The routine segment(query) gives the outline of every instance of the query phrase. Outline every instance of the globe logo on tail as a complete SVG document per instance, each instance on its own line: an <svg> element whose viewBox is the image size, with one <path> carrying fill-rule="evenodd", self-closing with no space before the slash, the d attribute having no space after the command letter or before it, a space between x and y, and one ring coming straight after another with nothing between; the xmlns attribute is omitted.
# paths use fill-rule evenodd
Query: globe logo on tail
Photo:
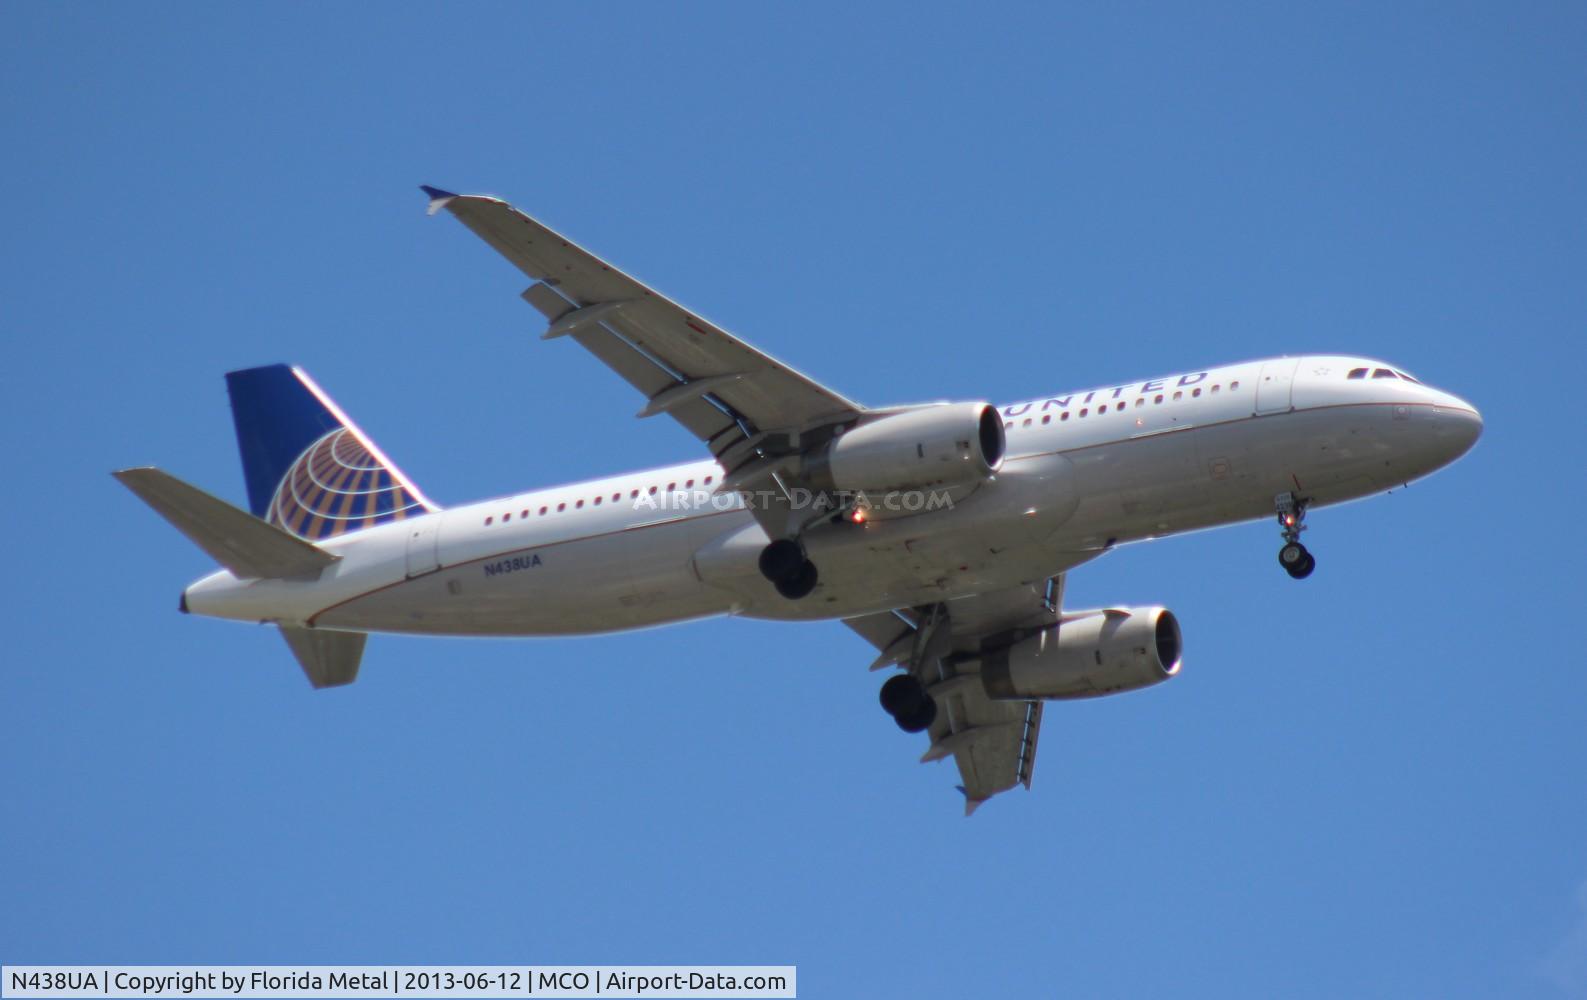
<svg viewBox="0 0 1587 1000"><path fill-rule="evenodd" d="M302 538L318 541L393 520L401 520L427 511L426 505L376 457L356 433L345 427L337 427L315 441L296 460L279 484L269 506L268 521Z"/></svg>

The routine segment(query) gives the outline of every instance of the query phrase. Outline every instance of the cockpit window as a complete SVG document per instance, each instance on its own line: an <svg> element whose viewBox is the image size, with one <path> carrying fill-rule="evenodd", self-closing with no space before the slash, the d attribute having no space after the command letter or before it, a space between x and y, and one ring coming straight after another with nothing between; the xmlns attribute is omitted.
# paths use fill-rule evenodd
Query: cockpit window
<svg viewBox="0 0 1587 1000"><path fill-rule="evenodd" d="M1372 377L1375 379L1391 379L1399 377L1393 371L1386 369L1380 368L1375 370Z"/></svg>
<svg viewBox="0 0 1587 1000"><path fill-rule="evenodd" d="M1418 379L1402 371L1397 370L1396 373L1401 379L1417 384L1421 384Z"/></svg>
<svg viewBox="0 0 1587 1000"><path fill-rule="evenodd" d="M1356 368L1350 371L1347 376L1348 379L1363 379L1367 375L1368 369L1363 367L1361 368Z"/></svg>

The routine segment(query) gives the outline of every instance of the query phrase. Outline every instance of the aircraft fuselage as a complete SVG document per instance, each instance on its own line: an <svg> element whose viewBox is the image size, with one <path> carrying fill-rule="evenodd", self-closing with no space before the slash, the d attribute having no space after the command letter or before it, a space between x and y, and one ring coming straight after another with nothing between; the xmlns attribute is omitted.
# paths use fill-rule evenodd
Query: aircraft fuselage
<svg viewBox="0 0 1587 1000"><path fill-rule="evenodd" d="M615 631L721 614L792 620L837 618L926 604L1055 576L1120 544L1271 516L1279 494L1292 493L1316 507L1379 493L1431 473L1468 451L1481 431L1480 417L1466 401L1409 379L1382 362L1352 357L1310 356L1258 361L1002 406L1008 453L998 474L970 490L944 496L878 498L864 521L825 518L802 538L821 575L821 588L803 601L783 599L757 570L756 557L769 540L737 492L722 489L722 469L710 460L502 497L407 518L321 542L341 559L314 581L240 580L224 569L192 585L183 596L186 609L202 615L350 630L461 635L565 635Z"/></svg>

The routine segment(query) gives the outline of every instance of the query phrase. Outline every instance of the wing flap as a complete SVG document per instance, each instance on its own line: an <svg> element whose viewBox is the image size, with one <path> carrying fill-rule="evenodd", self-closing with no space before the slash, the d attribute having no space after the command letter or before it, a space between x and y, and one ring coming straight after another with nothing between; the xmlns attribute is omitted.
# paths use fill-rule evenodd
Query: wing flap
<svg viewBox="0 0 1587 1000"><path fill-rule="evenodd" d="M907 668L924 683L939 709L928 731L931 742L920 760L925 763L952 758L959 773L967 817L992 796L1020 785L1030 788L1043 710L1041 701L994 700L985 693L979 674L978 655L987 643L1004 642L1026 630L1051 626L1059 617L1062 577L1038 585L1024 586L951 601L927 608L907 609L846 619L845 623L879 651L872 670L896 664Z"/></svg>
<svg viewBox="0 0 1587 1000"><path fill-rule="evenodd" d="M993 701L981 690L979 677L971 675L972 683L939 703L938 717L929 731L933 741L926 755L931 759L941 759L951 755L959 772L962 792L970 809L997 794L1020 784L1020 759L1029 702Z"/></svg>
<svg viewBox="0 0 1587 1000"><path fill-rule="evenodd" d="M577 331L570 337L650 399L678 384L678 377L626 341L601 326ZM700 440L708 441L735 427L735 420L727 414L698 397L680 401L666 411Z"/></svg>

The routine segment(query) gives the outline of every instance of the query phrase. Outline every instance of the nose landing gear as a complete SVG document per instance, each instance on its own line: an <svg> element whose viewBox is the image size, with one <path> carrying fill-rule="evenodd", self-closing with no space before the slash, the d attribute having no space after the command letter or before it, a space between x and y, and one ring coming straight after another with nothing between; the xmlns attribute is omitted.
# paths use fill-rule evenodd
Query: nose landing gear
<svg viewBox="0 0 1587 1000"><path fill-rule="evenodd" d="M1281 530L1285 543L1278 555L1279 563L1293 579L1305 579L1315 570L1316 560L1299 540L1301 534L1306 528L1304 522L1308 500L1287 492L1275 496L1275 505Z"/></svg>
<svg viewBox="0 0 1587 1000"><path fill-rule="evenodd" d="M1310 575L1315 568L1315 559L1304 546L1297 542L1287 544L1281 548L1279 555L1279 563L1291 577L1297 579L1302 579Z"/></svg>
<svg viewBox="0 0 1587 1000"><path fill-rule="evenodd" d="M917 678L910 674L898 674L888 679L881 688L879 696L882 706L905 732L914 733L926 730L937 717L937 704Z"/></svg>

